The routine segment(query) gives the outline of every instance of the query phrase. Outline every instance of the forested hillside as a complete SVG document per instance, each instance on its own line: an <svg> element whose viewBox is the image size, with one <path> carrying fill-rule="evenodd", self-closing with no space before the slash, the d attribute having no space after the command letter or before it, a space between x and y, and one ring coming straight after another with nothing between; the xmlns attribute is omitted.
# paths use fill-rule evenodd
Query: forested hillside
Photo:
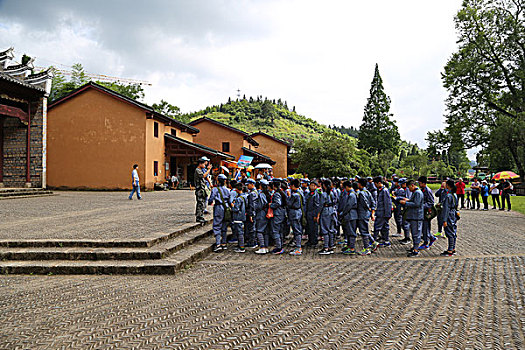
<svg viewBox="0 0 525 350"><path fill-rule="evenodd" d="M261 131L269 134L277 138L293 143L298 140L303 139L317 138L325 132L330 131L330 128L311 119L301 115L295 111L295 107L289 108L286 101L279 100L272 100L259 96L256 98L244 98L237 100L229 100L227 103L209 107L200 111L182 115L180 119L187 122L205 116L222 122L249 133Z"/></svg>

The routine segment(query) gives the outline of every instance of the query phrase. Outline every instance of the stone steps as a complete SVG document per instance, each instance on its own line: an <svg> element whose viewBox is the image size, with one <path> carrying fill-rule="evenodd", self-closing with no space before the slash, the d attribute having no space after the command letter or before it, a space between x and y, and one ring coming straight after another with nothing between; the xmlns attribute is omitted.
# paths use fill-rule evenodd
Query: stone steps
<svg viewBox="0 0 525 350"><path fill-rule="evenodd" d="M195 230L181 233L174 238L162 244L158 244L148 248L140 248L106 247L102 248L82 247L31 247L27 248L11 247L0 247L0 260L152 260L165 258L171 254L180 250L210 234L210 229L206 226Z"/></svg>
<svg viewBox="0 0 525 350"><path fill-rule="evenodd" d="M147 237L135 239L94 240L86 239L34 239L24 240L0 239L0 247L23 248L27 248L32 247L36 248L51 247L75 247L98 248L147 248L163 242L167 241L187 232L201 228L201 224L191 223L184 223L174 231L170 233L161 232ZM207 223L211 223L210 219Z"/></svg>
<svg viewBox="0 0 525 350"><path fill-rule="evenodd" d="M73 274L150 274L154 275L161 274L173 274L207 255L211 252L214 240L209 238L201 242L197 243L172 255L165 259L149 260L105 260L93 261L79 260L75 261L67 260L22 261L17 261L13 260L0 262L0 273L5 274L45 274L50 275Z"/></svg>
<svg viewBox="0 0 525 350"><path fill-rule="evenodd" d="M55 195L53 192L45 189L37 188L0 188L0 200L5 199L23 198L34 197L32 196L38 197Z"/></svg>
<svg viewBox="0 0 525 350"><path fill-rule="evenodd" d="M177 231L167 234L161 234L143 239L126 241L122 240L114 241L82 240L50 240L0 241L0 273L5 274L172 274L199 259L210 253L214 242L211 236L211 228L209 222L203 226L199 224L184 224Z"/></svg>

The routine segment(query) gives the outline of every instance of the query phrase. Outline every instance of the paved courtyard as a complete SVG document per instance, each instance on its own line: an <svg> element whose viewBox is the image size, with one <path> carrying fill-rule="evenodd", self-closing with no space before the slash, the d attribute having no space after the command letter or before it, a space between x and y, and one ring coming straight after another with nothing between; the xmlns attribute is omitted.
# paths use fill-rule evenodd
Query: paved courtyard
<svg viewBox="0 0 525 350"><path fill-rule="evenodd" d="M166 232L174 229L182 223L195 221L195 192L187 191L144 192L142 201L128 199L129 192L85 192L81 191L71 192L57 191L58 196L4 200L0 200L0 239L89 239L142 238L155 233Z"/></svg>
<svg viewBox="0 0 525 350"><path fill-rule="evenodd" d="M256 256L252 253L236 254L231 251L213 255L189 269L172 276L0 276L0 348L7 349L301 349L525 349L525 216L511 212L489 211L463 211L459 229L458 254L454 259L437 257L446 245L442 238L432 250L415 259L405 258L405 247L397 243L369 257L317 256L314 250L308 250L304 256ZM97 229L82 231L85 238L97 234L141 235L143 230L164 230L178 223L192 219L193 208L184 207L194 199L189 191L163 193L147 193L145 202L130 202L121 194L84 193L68 202L69 196L76 197L78 193L64 193L57 197L41 198L46 201L11 200L0 202L1 212L25 205L42 220L23 223L23 214L6 216L14 226L1 221L0 231L3 238L15 234L30 237L45 237L36 223L49 233L70 237L84 226L82 218L97 218ZM114 211L123 217L110 219ZM67 209L60 208L65 203L71 203Z"/></svg>

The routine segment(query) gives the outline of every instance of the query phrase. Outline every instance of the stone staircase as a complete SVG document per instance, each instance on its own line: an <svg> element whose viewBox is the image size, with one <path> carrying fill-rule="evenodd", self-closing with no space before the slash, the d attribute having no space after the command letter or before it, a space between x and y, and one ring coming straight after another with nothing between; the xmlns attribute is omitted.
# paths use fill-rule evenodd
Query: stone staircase
<svg viewBox="0 0 525 350"><path fill-rule="evenodd" d="M55 195L52 191L40 188L0 188L0 200L7 199L23 198L48 196Z"/></svg>
<svg viewBox="0 0 525 350"><path fill-rule="evenodd" d="M172 274L211 253L214 241L209 221L204 225L190 223L182 225L177 231L171 233L148 238L132 240L16 240L0 240L0 273L5 274Z"/></svg>

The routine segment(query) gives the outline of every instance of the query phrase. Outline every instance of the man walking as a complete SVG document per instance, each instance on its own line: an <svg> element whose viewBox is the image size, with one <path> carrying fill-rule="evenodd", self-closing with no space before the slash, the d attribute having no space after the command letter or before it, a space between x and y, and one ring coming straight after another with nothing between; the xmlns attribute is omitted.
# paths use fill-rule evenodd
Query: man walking
<svg viewBox="0 0 525 350"><path fill-rule="evenodd" d="M140 192L140 188L138 170L138 165L134 163L132 173L132 190L129 196L129 200L133 200L133 194L136 192L138 200L142 199Z"/></svg>
<svg viewBox="0 0 525 350"><path fill-rule="evenodd" d="M211 170L211 165L206 166L207 162L211 161L207 157L203 156L204 157L199 158L197 168L195 169L195 173L194 177L195 181L196 208L196 222L203 224L205 223L204 215L204 211L206 204L206 180Z"/></svg>

